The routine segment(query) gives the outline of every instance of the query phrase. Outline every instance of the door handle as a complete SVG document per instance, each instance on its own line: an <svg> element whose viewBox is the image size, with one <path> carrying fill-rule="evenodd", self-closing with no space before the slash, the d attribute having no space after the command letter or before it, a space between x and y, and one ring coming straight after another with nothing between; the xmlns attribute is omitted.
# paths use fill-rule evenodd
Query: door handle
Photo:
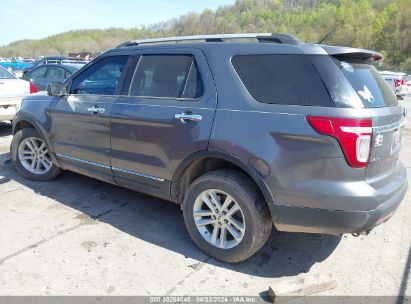
<svg viewBox="0 0 411 304"><path fill-rule="evenodd" d="M88 110L86 111L90 112L95 115L98 114L103 114L105 112L105 108L101 108L97 106L94 106L86 109Z"/></svg>
<svg viewBox="0 0 411 304"><path fill-rule="evenodd" d="M197 122L202 120L202 116L201 115L185 113L180 113L182 114L175 114L175 119L177 119L184 123L189 121L193 121Z"/></svg>

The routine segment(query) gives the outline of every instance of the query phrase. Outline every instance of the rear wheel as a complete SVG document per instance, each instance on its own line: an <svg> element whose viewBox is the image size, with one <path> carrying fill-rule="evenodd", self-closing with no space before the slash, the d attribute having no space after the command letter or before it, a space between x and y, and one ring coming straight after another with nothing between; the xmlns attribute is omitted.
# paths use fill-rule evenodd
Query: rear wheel
<svg viewBox="0 0 411 304"><path fill-rule="evenodd" d="M52 161L48 147L44 139L40 136L36 130L30 128L26 128L19 131L14 135L11 146L11 153L13 164L19 172L29 179L39 181L46 181L54 179L61 173L61 169L56 166Z"/></svg>
<svg viewBox="0 0 411 304"><path fill-rule="evenodd" d="M227 262L239 262L256 253L266 242L271 232L272 223L268 208L256 186L248 177L239 171L228 169L223 169L210 172L196 179L190 186L185 197L183 210L186 226L190 235L194 241L201 249L214 258Z"/></svg>

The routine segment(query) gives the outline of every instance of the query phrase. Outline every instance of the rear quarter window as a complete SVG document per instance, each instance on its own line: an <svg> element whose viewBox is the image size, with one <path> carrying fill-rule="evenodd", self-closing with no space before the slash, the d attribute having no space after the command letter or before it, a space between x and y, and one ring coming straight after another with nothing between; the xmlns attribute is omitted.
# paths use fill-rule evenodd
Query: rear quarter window
<svg viewBox="0 0 411 304"><path fill-rule="evenodd" d="M286 55L260 54L258 55L237 55L232 58L232 64L245 87L253 98L259 102L271 104L314 106L323 106L330 107L334 106L333 102L324 85L319 75L306 55Z"/></svg>

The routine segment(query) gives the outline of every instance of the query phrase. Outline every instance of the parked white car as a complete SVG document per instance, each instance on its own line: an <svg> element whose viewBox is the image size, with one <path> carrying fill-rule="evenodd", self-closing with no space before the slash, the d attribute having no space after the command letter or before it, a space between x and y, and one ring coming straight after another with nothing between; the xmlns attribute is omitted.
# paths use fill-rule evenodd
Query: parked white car
<svg viewBox="0 0 411 304"><path fill-rule="evenodd" d="M16 113L20 107L22 98L28 94L37 92L37 90L30 82L23 80L19 79L14 75L8 71L4 68L0 66L0 121L14 120L13 119Z"/></svg>
<svg viewBox="0 0 411 304"><path fill-rule="evenodd" d="M384 71L380 72L380 73L390 86L391 88L397 96L401 98L405 96L406 95L410 95L411 93L411 86L408 85L408 80L409 82L408 75L405 73L398 72Z"/></svg>

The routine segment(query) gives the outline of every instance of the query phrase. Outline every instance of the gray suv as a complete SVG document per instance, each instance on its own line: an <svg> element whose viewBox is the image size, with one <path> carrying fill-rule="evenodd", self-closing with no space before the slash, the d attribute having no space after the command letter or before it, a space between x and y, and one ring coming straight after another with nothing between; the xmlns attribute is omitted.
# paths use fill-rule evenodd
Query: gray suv
<svg viewBox="0 0 411 304"><path fill-rule="evenodd" d="M381 54L368 50L303 43L287 34L249 34L245 35L219 35L156 39L128 42L106 52L74 74L65 83L49 83L48 93L33 95L25 98L13 124L12 160L17 170L30 179L38 181L53 180L64 170L69 170L181 204L187 229L195 243L210 256L228 262L238 262L256 253L268 239L273 225L280 231L330 234L339 235L344 233L367 234L372 228L388 219L397 208L407 191L406 170L399 160L401 133L405 120L405 111L372 64L382 58Z"/></svg>

